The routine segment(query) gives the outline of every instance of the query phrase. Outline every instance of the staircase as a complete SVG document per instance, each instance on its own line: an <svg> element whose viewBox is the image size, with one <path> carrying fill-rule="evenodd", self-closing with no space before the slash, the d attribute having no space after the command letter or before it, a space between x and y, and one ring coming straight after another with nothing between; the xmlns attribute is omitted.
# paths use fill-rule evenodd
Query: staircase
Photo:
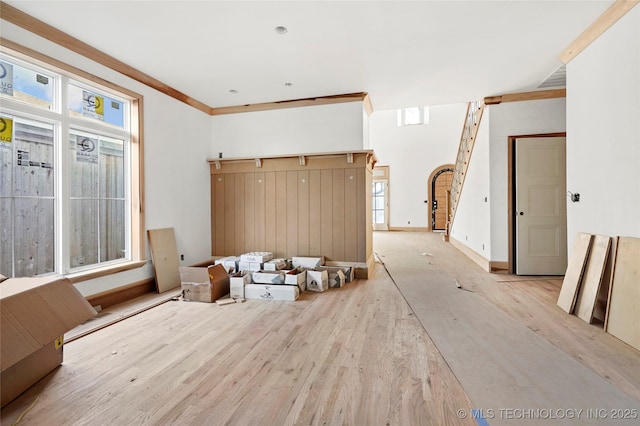
<svg viewBox="0 0 640 426"><path fill-rule="evenodd" d="M451 189L449 193L447 223L445 233L445 238L447 240L454 221L457 208L464 183L480 123L485 106L484 102L473 101L468 103L466 116L461 137L458 153L456 159L454 172Z"/></svg>

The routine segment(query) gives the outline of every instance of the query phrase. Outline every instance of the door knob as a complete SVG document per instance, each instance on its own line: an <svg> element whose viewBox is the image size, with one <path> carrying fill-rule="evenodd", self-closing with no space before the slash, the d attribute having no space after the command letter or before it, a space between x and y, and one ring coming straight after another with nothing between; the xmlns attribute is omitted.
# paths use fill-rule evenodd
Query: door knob
<svg viewBox="0 0 640 426"><path fill-rule="evenodd" d="M524 215L524 212L519 212L519 215L522 215L520 216Z"/></svg>

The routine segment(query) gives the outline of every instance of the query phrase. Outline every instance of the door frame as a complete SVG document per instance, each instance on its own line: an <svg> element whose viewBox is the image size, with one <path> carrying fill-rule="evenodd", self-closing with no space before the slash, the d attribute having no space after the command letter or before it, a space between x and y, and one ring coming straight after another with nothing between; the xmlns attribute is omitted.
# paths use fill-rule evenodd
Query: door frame
<svg viewBox="0 0 640 426"><path fill-rule="evenodd" d="M428 178L427 183L427 198L425 202L428 206L427 211L427 232L433 232L432 220L433 208L433 198L432 189L434 180L438 174L447 169L455 170L455 164L445 164L439 166L432 171Z"/></svg>
<svg viewBox="0 0 640 426"><path fill-rule="evenodd" d="M515 202L516 198L515 167L515 156L516 152L515 145L517 139L532 138L539 138L566 137L566 132L555 133L533 134L508 136L508 152L507 156L508 160L508 196L507 207L508 229L508 274L515 274L516 258L516 221L514 220L516 212L516 207Z"/></svg>

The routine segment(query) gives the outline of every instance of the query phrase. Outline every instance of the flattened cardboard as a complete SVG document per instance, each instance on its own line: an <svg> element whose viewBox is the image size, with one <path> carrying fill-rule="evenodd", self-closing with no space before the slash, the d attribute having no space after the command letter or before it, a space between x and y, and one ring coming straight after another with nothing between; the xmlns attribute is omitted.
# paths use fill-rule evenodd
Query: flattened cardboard
<svg viewBox="0 0 640 426"><path fill-rule="evenodd" d="M11 278L3 282L0 286L0 330L1 370L4 371L14 364L30 355L76 326L97 315L95 310L72 284L69 279L59 276L47 276L28 278Z"/></svg>
<svg viewBox="0 0 640 426"><path fill-rule="evenodd" d="M180 287L181 283L180 279L177 247L173 228L162 228L164 229L148 230L148 235L154 269L155 271L157 292L162 293Z"/></svg>

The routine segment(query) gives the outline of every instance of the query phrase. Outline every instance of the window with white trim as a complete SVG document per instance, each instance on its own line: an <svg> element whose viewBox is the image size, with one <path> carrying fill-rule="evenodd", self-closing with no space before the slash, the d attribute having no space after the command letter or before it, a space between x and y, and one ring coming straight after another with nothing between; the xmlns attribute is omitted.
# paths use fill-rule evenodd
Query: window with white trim
<svg viewBox="0 0 640 426"><path fill-rule="evenodd" d="M35 58L3 50L0 55L0 273L8 278L49 274L79 275L141 259L139 229L141 221L133 206L140 203L139 189L132 182L139 182L140 166L133 160L139 158L137 107L142 98L111 84L101 85L84 73L75 74Z"/></svg>

